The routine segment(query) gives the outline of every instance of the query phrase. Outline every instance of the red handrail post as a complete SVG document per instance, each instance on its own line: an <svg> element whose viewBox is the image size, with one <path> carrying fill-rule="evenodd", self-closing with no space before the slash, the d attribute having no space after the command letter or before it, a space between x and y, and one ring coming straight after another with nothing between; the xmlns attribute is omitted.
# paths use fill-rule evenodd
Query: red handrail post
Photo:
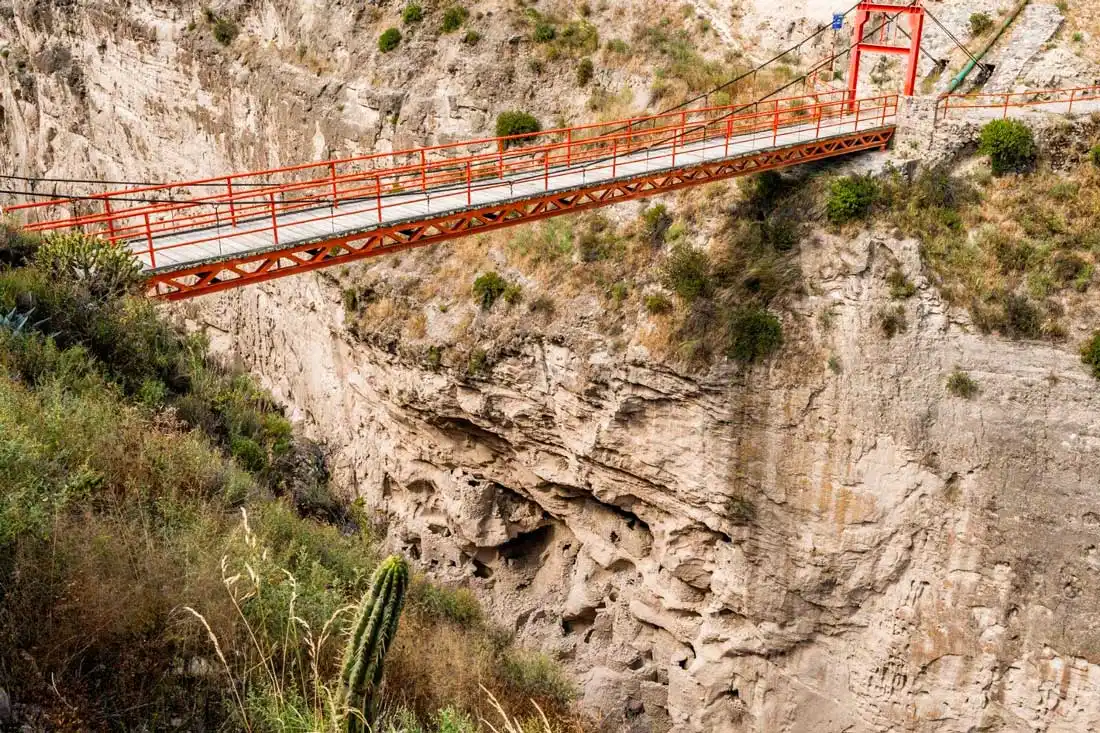
<svg viewBox="0 0 1100 733"><path fill-rule="evenodd" d="M549 190L549 150L544 152L544 190L547 191Z"/></svg>
<svg viewBox="0 0 1100 733"><path fill-rule="evenodd" d="M1075 97L1076 89L1071 90L1071 94L1067 111L1067 114L1072 113L1072 108Z"/></svg>
<svg viewBox="0 0 1100 733"><path fill-rule="evenodd" d="M144 221L150 261L150 268L154 270L156 266L155 259L155 254L151 232L149 215L146 211L144 214Z"/></svg>
<svg viewBox="0 0 1100 733"><path fill-rule="evenodd" d="M724 157L728 157L729 153L729 145L730 139L732 132L732 118L727 118L725 137Z"/></svg>
<svg viewBox="0 0 1100 733"><path fill-rule="evenodd" d="M333 162L329 164L331 176L331 183L333 199L333 204L334 208L339 206L338 196L335 167L335 163Z"/></svg>
<svg viewBox="0 0 1100 733"><path fill-rule="evenodd" d="M107 219L108 237L110 242L114 242L115 234L114 223L114 219L110 205L109 196L104 196L102 199Z"/></svg>
<svg viewBox="0 0 1100 733"><path fill-rule="evenodd" d="M779 121L779 101L774 99L773 122L773 147L777 144L777 140Z"/></svg>
<svg viewBox="0 0 1100 733"><path fill-rule="evenodd" d="M427 177L426 179L427 167L425 150L421 149L420 153L421 163L420 161L422 175L421 176L422 190L426 192L427 188Z"/></svg>
<svg viewBox="0 0 1100 733"><path fill-rule="evenodd" d="M673 133L672 140L672 166L675 166L676 162L677 140L677 135Z"/></svg>
<svg viewBox="0 0 1100 733"><path fill-rule="evenodd" d="M566 166L571 165L572 157L572 128L567 130L566 157Z"/></svg>
<svg viewBox="0 0 1100 733"><path fill-rule="evenodd" d="M382 208L381 185L380 176L376 176L376 203L378 222L382 223Z"/></svg>
<svg viewBox="0 0 1100 733"><path fill-rule="evenodd" d="M1005 99L1003 109L1003 118L1007 118L1007 111L1009 104L1009 97L1010 97L1009 93L1005 93Z"/></svg>
<svg viewBox="0 0 1100 733"><path fill-rule="evenodd" d="M633 142L632 127L633 119L628 120L626 128L627 136L627 149L628 153L631 151Z"/></svg>
<svg viewBox="0 0 1100 733"><path fill-rule="evenodd" d="M617 174L617 167L618 145L618 137L613 139L612 172L612 178L615 178Z"/></svg>
<svg viewBox="0 0 1100 733"><path fill-rule="evenodd" d="M275 195L272 191L269 195L270 207L272 223L274 244L278 246L279 244L277 219L275 207Z"/></svg>
<svg viewBox="0 0 1100 733"><path fill-rule="evenodd" d="M226 179L227 193L231 223L234 228L237 224L233 189L232 184L232 176L227 176Z"/></svg>
<svg viewBox="0 0 1100 733"><path fill-rule="evenodd" d="M882 115L880 124L883 126L885 125L885 119L886 115L887 103L885 99L882 102Z"/></svg>
<svg viewBox="0 0 1100 733"><path fill-rule="evenodd" d="M498 177L503 178L504 174L503 155L504 145L504 141L498 138Z"/></svg>
<svg viewBox="0 0 1100 733"><path fill-rule="evenodd" d="M466 174L467 196L467 205L472 206L472 174L471 163L468 159L466 162Z"/></svg>

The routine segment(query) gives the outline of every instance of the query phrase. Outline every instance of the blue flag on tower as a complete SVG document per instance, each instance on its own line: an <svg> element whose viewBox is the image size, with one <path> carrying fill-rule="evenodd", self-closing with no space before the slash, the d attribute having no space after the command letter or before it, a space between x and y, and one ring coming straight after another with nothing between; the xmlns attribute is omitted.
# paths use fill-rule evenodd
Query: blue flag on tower
<svg viewBox="0 0 1100 733"><path fill-rule="evenodd" d="M844 14L840 13L834 13L832 17L832 24L831 26L833 30L840 30L843 26L844 18Z"/></svg>

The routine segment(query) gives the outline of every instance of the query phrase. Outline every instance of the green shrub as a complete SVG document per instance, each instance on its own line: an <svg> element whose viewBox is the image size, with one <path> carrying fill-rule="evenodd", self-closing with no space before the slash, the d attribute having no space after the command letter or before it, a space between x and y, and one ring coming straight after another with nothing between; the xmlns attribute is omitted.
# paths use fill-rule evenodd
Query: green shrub
<svg viewBox="0 0 1100 733"><path fill-rule="evenodd" d="M979 151L990 156L992 171L996 175L1027 170L1034 162L1036 150L1033 134L1029 128L1019 121L1007 119L989 121L981 130Z"/></svg>
<svg viewBox="0 0 1100 733"><path fill-rule="evenodd" d="M590 82L594 75L594 66L593 61L589 58L583 58L578 64L576 70L576 81L578 86L584 87Z"/></svg>
<svg viewBox="0 0 1100 733"><path fill-rule="evenodd" d="M708 294L711 288L711 266L708 253L687 245L681 244L673 247L661 269L661 275L663 284L686 302Z"/></svg>
<svg viewBox="0 0 1100 733"><path fill-rule="evenodd" d="M990 16L983 12L970 14L969 21L970 30L972 36L979 36L990 30L993 26L994 22Z"/></svg>
<svg viewBox="0 0 1100 733"><path fill-rule="evenodd" d="M666 235L672 224L672 217L668 214L667 207L663 204L656 204L643 210L642 215L643 227L642 236L655 247L662 245L665 241Z"/></svg>
<svg viewBox="0 0 1100 733"><path fill-rule="evenodd" d="M1089 155L1089 159L1094 166L1100 167L1100 143L1090 148Z"/></svg>
<svg viewBox="0 0 1100 733"><path fill-rule="evenodd" d="M868 175L854 175L834 180L831 185L826 205L827 218L835 224L840 224L864 217L875 203L879 194L878 184Z"/></svg>
<svg viewBox="0 0 1100 733"><path fill-rule="evenodd" d="M465 23L469 16L469 12L465 7L456 5L446 9L443 14L441 29L442 33L449 33L454 31L461 27L463 23Z"/></svg>
<svg viewBox="0 0 1100 733"><path fill-rule="evenodd" d="M441 619L465 628L472 628L481 623L484 614L474 593L467 588L450 589L433 585L423 580L419 580L413 585L410 595L410 605L416 612L432 618Z"/></svg>
<svg viewBox="0 0 1100 733"><path fill-rule="evenodd" d="M39 246L40 240L37 236L24 233L23 231L0 222L0 267L19 267L27 263Z"/></svg>
<svg viewBox="0 0 1100 733"><path fill-rule="evenodd" d="M672 309L672 303L670 299L664 295L658 293L647 295L644 300L644 305L647 312L652 315L658 315L670 313Z"/></svg>
<svg viewBox="0 0 1100 733"><path fill-rule="evenodd" d="M977 394L979 390L978 383L965 372L957 368L947 379L947 388L950 393L954 395L965 399L969 399Z"/></svg>
<svg viewBox="0 0 1100 733"><path fill-rule="evenodd" d="M741 362L755 362L763 359L775 352L782 344L782 327L778 318L766 309L758 307L743 307L733 311L728 320L727 328L729 339L728 356Z"/></svg>
<svg viewBox="0 0 1100 733"><path fill-rule="evenodd" d="M1088 342L1084 344L1081 351L1082 362L1088 367L1095 378L1100 379L1100 331L1096 331Z"/></svg>
<svg viewBox="0 0 1100 733"><path fill-rule="evenodd" d="M534 138L541 129L541 125L533 115L522 111L514 110L502 112L498 116L496 122L496 136L503 138L512 138L505 141L505 147L521 144Z"/></svg>
<svg viewBox="0 0 1100 733"><path fill-rule="evenodd" d="M495 271L489 271L477 277L473 284L473 293L483 309L489 309L505 292L509 287L509 283Z"/></svg>
<svg viewBox="0 0 1100 733"><path fill-rule="evenodd" d="M502 661L502 675L515 690L527 697L536 697L554 701L561 705L568 704L575 696L575 690L571 682L549 658L542 654L517 649L506 655Z"/></svg>
<svg viewBox="0 0 1100 733"><path fill-rule="evenodd" d="M421 21L423 17L423 8L418 2L412 2L405 7L402 13L402 19L405 24L411 24Z"/></svg>
<svg viewBox="0 0 1100 733"><path fill-rule="evenodd" d="M539 21L535 26L533 33L533 40L538 43L546 43L554 40L556 33L554 26L544 21Z"/></svg>
<svg viewBox="0 0 1100 733"><path fill-rule="evenodd" d="M916 292L916 286L906 278L903 272L899 269L893 269L887 277L887 282L890 288L890 297L898 300L912 297Z"/></svg>
<svg viewBox="0 0 1100 733"><path fill-rule="evenodd" d="M472 29L467 31L467 32L463 38L463 44L470 46L476 45L481 39L481 34L475 30Z"/></svg>
<svg viewBox="0 0 1100 733"><path fill-rule="evenodd" d="M881 330L886 338L890 339L899 333L905 332L908 326L904 308L900 305L893 308L884 308L878 313Z"/></svg>
<svg viewBox="0 0 1100 733"><path fill-rule="evenodd" d="M1004 321L1001 327L1002 333L1010 338L1019 339L1036 339L1041 338L1043 317L1037 305L1025 295L1013 293L1003 295L1002 302L1004 313Z"/></svg>
<svg viewBox="0 0 1100 733"><path fill-rule="evenodd" d="M220 17L213 21L213 35L217 42L225 46L229 45L239 34L239 29L236 23L230 18Z"/></svg>
<svg viewBox="0 0 1100 733"><path fill-rule="evenodd" d="M489 368L488 354L484 349L476 348L470 352L467 365L467 373L471 376L476 376L484 373Z"/></svg>
<svg viewBox="0 0 1100 733"><path fill-rule="evenodd" d="M609 53L620 55L625 55L629 53L630 49L629 45L623 39L610 39L605 46Z"/></svg>
<svg viewBox="0 0 1100 733"><path fill-rule="evenodd" d="M385 30L378 39L378 47L381 52L387 53L395 49L399 44L402 39L402 35L398 29L392 27Z"/></svg>

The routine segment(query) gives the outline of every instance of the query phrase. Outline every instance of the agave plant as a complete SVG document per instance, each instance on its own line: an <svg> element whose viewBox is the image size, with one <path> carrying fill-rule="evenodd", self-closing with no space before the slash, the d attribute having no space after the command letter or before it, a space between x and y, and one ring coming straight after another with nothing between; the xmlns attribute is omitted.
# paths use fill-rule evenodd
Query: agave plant
<svg viewBox="0 0 1100 733"><path fill-rule="evenodd" d="M30 319L31 313L21 314L14 308L6 314L0 311L0 329L11 331L13 333L18 334L22 332L26 329Z"/></svg>

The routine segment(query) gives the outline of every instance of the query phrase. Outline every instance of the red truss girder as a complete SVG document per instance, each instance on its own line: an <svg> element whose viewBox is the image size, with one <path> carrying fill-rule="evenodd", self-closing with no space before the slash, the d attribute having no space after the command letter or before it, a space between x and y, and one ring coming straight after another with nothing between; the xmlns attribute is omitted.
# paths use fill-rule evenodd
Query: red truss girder
<svg viewBox="0 0 1100 733"><path fill-rule="evenodd" d="M439 217L387 226L286 248L260 252L171 271L154 273L149 280L149 294L167 300L179 300L360 259L432 244L463 236L598 207L764 170L817 160L862 150L885 147L894 133L893 126L763 151L733 159L712 162L625 180L602 182L591 187L550 193L542 196L471 210L456 212Z"/></svg>

